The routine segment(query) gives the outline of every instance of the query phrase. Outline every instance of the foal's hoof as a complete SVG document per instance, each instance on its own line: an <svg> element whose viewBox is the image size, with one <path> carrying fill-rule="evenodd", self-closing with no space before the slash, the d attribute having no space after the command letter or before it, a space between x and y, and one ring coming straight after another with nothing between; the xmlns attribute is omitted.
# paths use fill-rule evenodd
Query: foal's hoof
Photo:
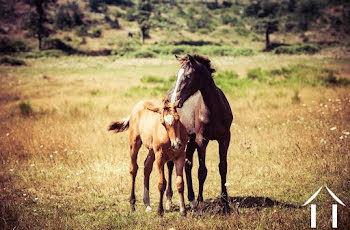
<svg viewBox="0 0 350 230"><path fill-rule="evenodd" d="M182 210L180 210L180 213L182 217L186 217L187 213L186 214L186 209Z"/></svg>
<svg viewBox="0 0 350 230"><path fill-rule="evenodd" d="M152 210L153 209L149 206L147 206L145 210L147 212L151 212Z"/></svg>
<svg viewBox="0 0 350 230"><path fill-rule="evenodd" d="M171 200L167 200L165 205L165 209L166 211L170 211L172 207L172 201Z"/></svg>

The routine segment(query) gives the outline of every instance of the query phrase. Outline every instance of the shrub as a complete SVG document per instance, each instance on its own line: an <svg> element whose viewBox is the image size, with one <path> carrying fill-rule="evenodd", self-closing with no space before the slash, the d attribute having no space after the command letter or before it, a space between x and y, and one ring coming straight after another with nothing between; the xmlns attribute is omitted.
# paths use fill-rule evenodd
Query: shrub
<svg viewBox="0 0 350 230"><path fill-rule="evenodd" d="M119 29L120 27L119 22L117 18L115 18L115 19L110 21L109 23L111 28L114 29Z"/></svg>
<svg viewBox="0 0 350 230"><path fill-rule="evenodd" d="M101 29L95 29L91 31L89 35L94 38L96 38L101 37L102 33Z"/></svg>
<svg viewBox="0 0 350 230"><path fill-rule="evenodd" d="M221 19L220 17L222 23L225 24L229 24L234 26L235 25L238 23L238 18L227 13L225 13L221 15Z"/></svg>
<svg viewBox="0 0 350 230"><path fill-rule="evenodd" d="M0 65L4 65L17 66L25 65L25 62L21 60L10 57L8 57L4 56L6 57L1 57L0 60Z"/></svg>
<svg viewBox="0 0 350 230"><path fill-rule="evenodd" d="M156 56L157 55L153 52L148 50L141 50L137 51L131 54L132 57L139 58L152 58Z"/></svg>
<svg viewBox="0 0 350 230"><path fill-rule="evenodd" d="M80 37L84 37L88 35L88 28L84 25L79 26L76 30L75 33L75 34Z"/></svg>
<svg viewBox="0 0 350 230"><path fill-rule="evenodd" d="M26 58L34 58L51 57L58 57L66 55L63 51L59 50L41 50L43 51L38 51L26 53L24 56Z"/></svg>
<svg viewBox="0 0 350 230"><path fill-rule="evenodd" d="M137 18L137 16L134 9L130 8L129 8L124 15L124 19L127 21L135 21Z"/></svg>
<svg viewBox="0 0 350 230"><path fill-rule="evenodd" d="M259 67L260 68L249 69L247 73L247 78L254 80L263 81L264 81L266 77L265 74L261 68Z"/></svg>
<svg viewBox="0 0 350 230"><path fill-rule="evenodd" d="M253 82L249 79L246 78L240 79L237 73L233 71L220 71L214 74L214 80L217 86L225 92L234 92L232 91L236 88L244 88L249 86L253 84Z"/></svg>
<svg viewBox="0 0 350 230"><path fill-rule="evenodd" d="M235 28L235 32L239 35L245 37L249 36L250 32L250 31L243 26L239 26Z"/></svg>
<svg viewBox="0 0 350 230"><path fill-rule="evenodd" d="M24 52L29 51L30 49L23 41L10 39L6 37L0 37L0 53L11 54L9 53Z"/></svg>
<svg viewBox="0 0 350 230"><path fill-rule="evenodd" d="M162 83L166 82L166 78L165 80L164 78L150 75L151 76L144 76L141 78L141 82L144 83Z"/></svg>
<svg viewBox="0 0 350 230"><path fill-rule="evenodd" d="M65 43L61 40L57 38L47 38L43 40L43 43L42 48L45 50L62 50L62 51L67 53L70 54L76 53L77 51L69 45Z"/></svg>
<svg viewBox="0 0 350 230"><path fill-rule="evenodd" d="M21 102L19 105L19 107L20 111L23 116L29 116L34 114L31 104L28 102Z"/></svg>
<svg viewBox="0 0 350 230"><path fill-rule="evenodd" d="M278 54L313 54L318 52L322 49L321 48L319 45L315 44L302 44L300 45L284 46L280 46L274 49L273 52L273 53Z"/></svg>

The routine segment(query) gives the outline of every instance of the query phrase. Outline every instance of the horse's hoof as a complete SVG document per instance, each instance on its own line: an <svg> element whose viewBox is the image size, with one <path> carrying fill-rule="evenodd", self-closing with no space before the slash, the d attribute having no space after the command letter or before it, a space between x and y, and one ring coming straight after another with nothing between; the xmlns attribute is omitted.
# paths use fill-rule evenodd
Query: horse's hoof
<svg viewBox="0 0 350 230"><path fill-rule="evenodd" d="M190 206L192 210L196 210L197 206L197 204L195 200L191 200L193 201L190 201Z"/></svg>
<svg viewBox="0 0 350 230"><path fill-rule="evenodd" d="M230 209L229 204L225 204L223 211L224 214L230 214L231 212L231 207Z"/></svg>
<svg viewBox="0 0 350 230"><path fill-rule="evenodd" d="M153 209L149 206L147 206L145 210L147 212L151 212L152 210Z"/></svg>
<svg viewBox="0 0 350 230"><path fill-rule="evenodd" d="M165 207L166 211L170 211L172 207L172 201L171 200L167 200L166 203Z"/></svg>
<svg viewBox="0 0 350 230"><path fill-rule="evenodd" d="M158 214L161 218L163 216L164 212L163 208L158 208Z"/></svg>

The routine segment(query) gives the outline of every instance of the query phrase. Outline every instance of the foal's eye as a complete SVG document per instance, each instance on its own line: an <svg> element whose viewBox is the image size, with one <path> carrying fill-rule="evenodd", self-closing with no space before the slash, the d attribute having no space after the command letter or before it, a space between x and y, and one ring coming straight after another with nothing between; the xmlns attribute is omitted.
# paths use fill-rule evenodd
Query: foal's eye
<svg viewBox="0 0 350 230"><path fill-rule="evenodd" d="M191 76L192 75L189 74L185 75L185 77L189 79Z"/></svg>

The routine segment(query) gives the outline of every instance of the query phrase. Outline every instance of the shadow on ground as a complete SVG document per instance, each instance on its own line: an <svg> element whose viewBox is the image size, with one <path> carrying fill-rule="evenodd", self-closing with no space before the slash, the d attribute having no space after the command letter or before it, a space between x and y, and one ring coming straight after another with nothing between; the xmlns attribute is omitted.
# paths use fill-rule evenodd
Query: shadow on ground
<svg viewBox="0 0 350 230"><path fill-rule="evenodd" d="M301 206L283 202L272 200L271 198L267 197L240 196L238 197L230 197L230 206L232 211L239 212L239 208L257 208L255 209L272 207L291 208L301 208ZM198 213L204 213L214 215L220 214L224 214L224 207L223 203L220 197L213 199L208 199L198 205L197 210ZM171 211L179 211L179 206L174 206ZM187 210L191 210L190 205L187 205L186 208Z"/></svg>

